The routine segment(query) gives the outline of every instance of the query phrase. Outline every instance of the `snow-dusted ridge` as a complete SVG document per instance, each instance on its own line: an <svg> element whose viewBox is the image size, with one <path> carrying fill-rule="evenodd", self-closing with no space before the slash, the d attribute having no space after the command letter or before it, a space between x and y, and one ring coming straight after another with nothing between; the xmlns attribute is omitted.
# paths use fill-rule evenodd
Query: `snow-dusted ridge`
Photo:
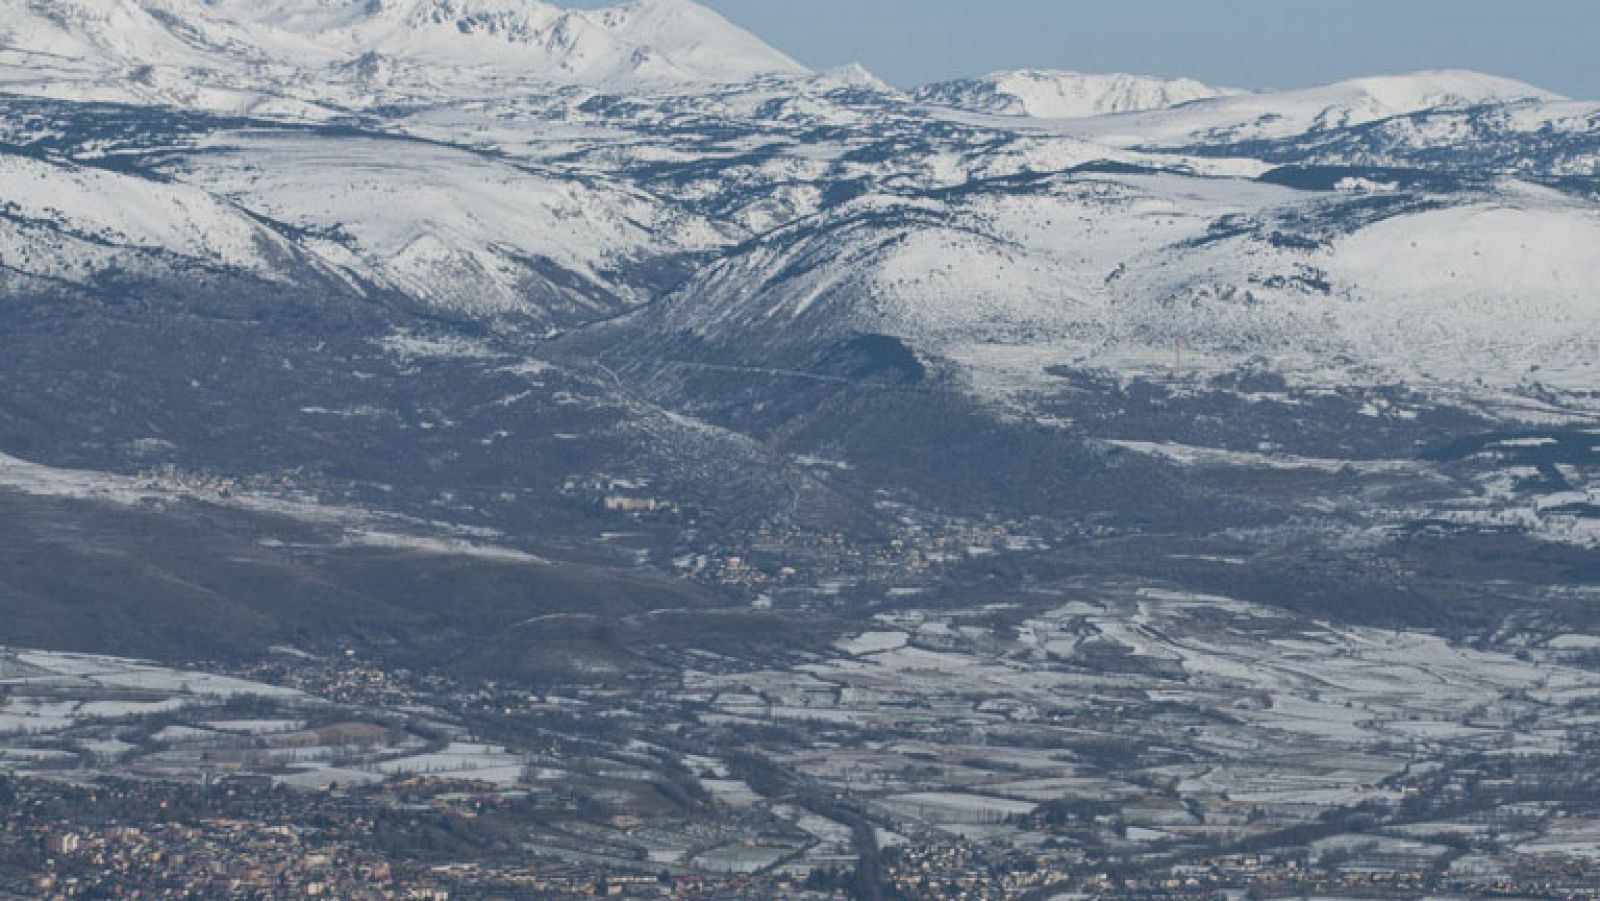
<svg viewBox="0 0 1600 901"><path fill-rule="evenodd" d="M1239 93L1199 100L1179 107L1083 123L1076 131L1087 137L1117 145L1172 146L1218 141L1269 139L1362 125L1426 110L1468 108L1491 105L1558 102L1567 98L1519 81L1467 70L1426 70L1408 74L1353 79L1305 89L1273 92Z"/></svg>
<svg viewBox="0 0 1600 901"><path fill-rule="evenodd" d="M1017 70L992 73L983 77L937 83L920 88L915 95L921 101L970 111L1003 115L1055 119L1089 118L1103 115L1165 109L1195 101L1241 93L1236 90L1212 87L1191 79L1161 79L1123 74L1091 74L1050 70Z"/></svg>

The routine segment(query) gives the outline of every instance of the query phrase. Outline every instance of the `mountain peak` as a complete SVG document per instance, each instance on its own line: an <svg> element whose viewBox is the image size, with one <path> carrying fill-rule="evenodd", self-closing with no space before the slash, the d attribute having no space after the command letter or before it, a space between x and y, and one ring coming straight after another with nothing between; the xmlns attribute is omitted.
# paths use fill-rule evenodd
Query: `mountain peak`
<svg viewBox="0 0 1600 901"><path fill-rule="evenodd" d="M762 75L807 75L808 69L716 12L691 0L631 0L622 4L591 11L573 10L565 14L593 23L623 42L658 53L694 80L717 81L740 81Z"/></svg>

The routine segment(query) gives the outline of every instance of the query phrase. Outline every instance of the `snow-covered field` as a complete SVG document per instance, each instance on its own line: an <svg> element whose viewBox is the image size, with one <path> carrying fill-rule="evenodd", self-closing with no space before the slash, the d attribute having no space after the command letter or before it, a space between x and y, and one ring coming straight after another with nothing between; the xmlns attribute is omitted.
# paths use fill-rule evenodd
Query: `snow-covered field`
<svg viewBox="0 0 1600 901"><path fill-rule="evenodd" d="M925 733L928 741L798 750L786 762L828 784L878 797L886 813L939 828L992 830L1048 801L1072 798L1119 804L1128 824L1182 836L1203 827L1166 806L1181 801L1217 824L1252 806L1305 822L1331 809L1402 798L1389 780L1416 768L1474 753L1504 751L1557 758L1587 721L1586 705L1600 688L1600 674L1559 663L1559 653L1526 657L1468 648L1425 633L1334 625L1226 598L1148 588L1092 592L1003 633L966 625L981 612L885 614L878 628L839 645L846 656L784 670L687 675L685 691L714 697L713 706L731 720L788 717L857 728ZM1108 742L1126 748L1119 755L1099 759L1093 750ZM1171 784L1172 795L1150 792L1151 779Z"/></svg>
<svg viewBox="0 0 1600 901"><path fill-rule="evenodd" d="M523 783L528 760L499 746L475 742L466 737L433 746L417 737L361 720L377 711L353 710L292 689L193 670L180 670L122 658L0 648L0 769L29 773L70 773L78 776L143 774L185 781L208 773L259 772L289 785L305 788L371 783L407 776L505 786ZM227 718L230 702L245 702L286 714L278 718ZM140 732L158 716L166 724L143 739ZM308 726L307 717L315 717L324 725Z"/></svg>
<svg viewBox="0 0 1600 901"><path fill-rule="evenodd" d="M300 693L287 689L201 672L184 672L152 664L101 656L25 650L0 650L10 664L0 676L0 685L12 687L33 687L63 684L79 684L91 687L148 691L208 701L226 700L237 696L251 696L273 698L303 698Z"/></svg>
<svg viewBox="0 0 1600 901"><path fill-rule="evenodd" d="M310 699L292 690L200 672L184 672L141 662L99 656L0 649L0 692L5 700L0 706L0 734L19 740L53 736L86 724L126 720L196 708L208 708L237 697L259 697L290 703L310 703Z"/></svg>
<svg viewBox="0 0 1600 901"><path fill-rule="evenodd" d="M464 742L455 742L436 752L419 754L377 764L374 769L385 775L421 775L444 779L453 779L510 785L522 781L525 764L521 757L508 753L503 747Z"/></svg>

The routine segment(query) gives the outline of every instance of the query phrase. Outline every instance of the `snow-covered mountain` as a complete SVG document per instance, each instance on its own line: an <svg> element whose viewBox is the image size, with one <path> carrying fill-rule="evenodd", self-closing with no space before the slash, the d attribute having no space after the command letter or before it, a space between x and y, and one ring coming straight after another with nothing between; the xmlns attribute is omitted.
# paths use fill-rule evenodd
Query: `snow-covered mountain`
<svg viewBox="0 0 1600 901"><path fill-rule="evenodd" d="M866 196L774 233L709 266L661 304L643 311L645 334L687 336L710 357L804 368L818 352L858 334L892 334L933 355L967 361L975 352L1012 382L1046 382L1040 361L1136 370L1170 360L1174 345L1185 347L1195 365L1220 370L1263 358L1279 371L1320 379L1330 361L1343 360L1394 379L1513 386L1539 370L1544 380L1578 389L1591 377L1600 347L1600 261L1591 250L1600 239L1600 214L1590 201L1543 188L1508 185L1479 196L1420 198L1355 177L1329 191L1154 172L1041 179L1020 195L1007 181L972 187L936 206L886 194Z"/></svg>
<svg viewBox="0 0 1600 901"><path fill-rule="evenodd" d="M610 378L639 378L654 400L691 413L710 401L687 388L682 367L834 374L865 335L888 342L981 402L1015 410L1072 366L1133 376L1167 370L1178 346L1189 366L1215 376L1250 366L1323 386L1360 378L1480 394L1581 388L1600 342L1593 246L1600 237L1600 108L1505 79L1457 71L1366 79L1291 92L1228 93L1190 82L1023 71L902 93L855 66L816 74L688 0L642 0L602 10L569 10L527 0L0 0L0 293L13 313L46 295L79 312L130 294L203 310L218 290L365 315L410 334L415 315L551 356L605 361Z"/></svg>
<svg viewBox="0 0 1600 901"><path fill-rule="evenodd" d="M979 78L943 82L923 87L915 94L920 101L966 110L1000 115L1066 119L1086 118L1111 114L1164 109L1196 101L1240 92L1214 88L1191 79L1160 79L1123 74L1092 74L1047 70L1017 70L993 73Z"/></svg>
<svg viewBox="0 0 1600 901"><path fill-rule="evenodd" d="M270 34L286 33L334 50L347 59L371 53L414 61L471 66L490 65L555 81L591 84L734 82L769 74L795 75L806 71L795 62L703 6L683 0L638 0L598 10L569 10L531 0L388 0L336 3L285 2L258 4L241 0L223 0L210 6L224 17L256 23Z"/></svg>
<svg viewBox="0 0 1600 901"><path fill-rule="evenodd" d="M894 334L933 354L952 354L974 342L1010 342L1079 357L1187 345L1227 356L1331 354L1397 370L1464 373L1449 348L1475 347L1486 376L1513 383L1526 373L1525 356L1584 353L1591 334L1583 243L1556 239L1589 233L1590 201L1549 185L1495 183L1511 159L1525 179L1593 175L1600 156L1593 108L1514 81L1455 70L1366 79L1283 93L1228 93L1191 82L1025 71L930 87L908 98L856 66L816 75L688 0L643 0L600 10L565 10L531 0L59 0L4 0L9 111L0 128L11 191L4 224L11 283L93 285L107 269L194 265L252 272L265 279L334 278L369 296L391 292L435 309L546 335L661 303L643 315L728 353L805 355L854 331ZM1479 236L1434 247L1399 279L1368 234L1408 231ZM1350 172L1300 183L1274 166L1351 167ZM1516 331L1495 325L1495 304L1523 313ZM1356 170L1377 166L1437 173L1437 178ZM1417 314L1436 324L1419 334L1398 323ZM1546 236L1524 253L1521 231Z"/></svg>
<svg viewBox="0 0 1600 901"><path fill-rule="evenodd" d="M708 9L686 0L639 0L596 10L565 9L531 0L22 0L0 2L0 90L72 99L173 103L187 107L258 113L314 115L319 108L351 108L408 95L445 94L452 85L468 96L490 84L537 83L622 88L740 82L767 75L805 75L805 68Z"/></svg>

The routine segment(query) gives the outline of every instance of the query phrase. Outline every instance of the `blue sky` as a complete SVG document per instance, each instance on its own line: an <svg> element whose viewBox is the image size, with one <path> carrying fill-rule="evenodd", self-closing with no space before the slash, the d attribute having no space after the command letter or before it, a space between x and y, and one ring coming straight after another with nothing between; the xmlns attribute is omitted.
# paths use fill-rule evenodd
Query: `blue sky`
<svg viewBox="0 0 1600 901"><path fill-rule="evenodd" d="M1304 86L1352 76L1444 67L1472 68L1521 79L1576 97L1600 100L1600 0L1098 0L700 0L809 65L822 68L855 60L900 86L1003 68L1047 67L1160 75L1190 75L1217 84L1247 88Z"/></svg>

